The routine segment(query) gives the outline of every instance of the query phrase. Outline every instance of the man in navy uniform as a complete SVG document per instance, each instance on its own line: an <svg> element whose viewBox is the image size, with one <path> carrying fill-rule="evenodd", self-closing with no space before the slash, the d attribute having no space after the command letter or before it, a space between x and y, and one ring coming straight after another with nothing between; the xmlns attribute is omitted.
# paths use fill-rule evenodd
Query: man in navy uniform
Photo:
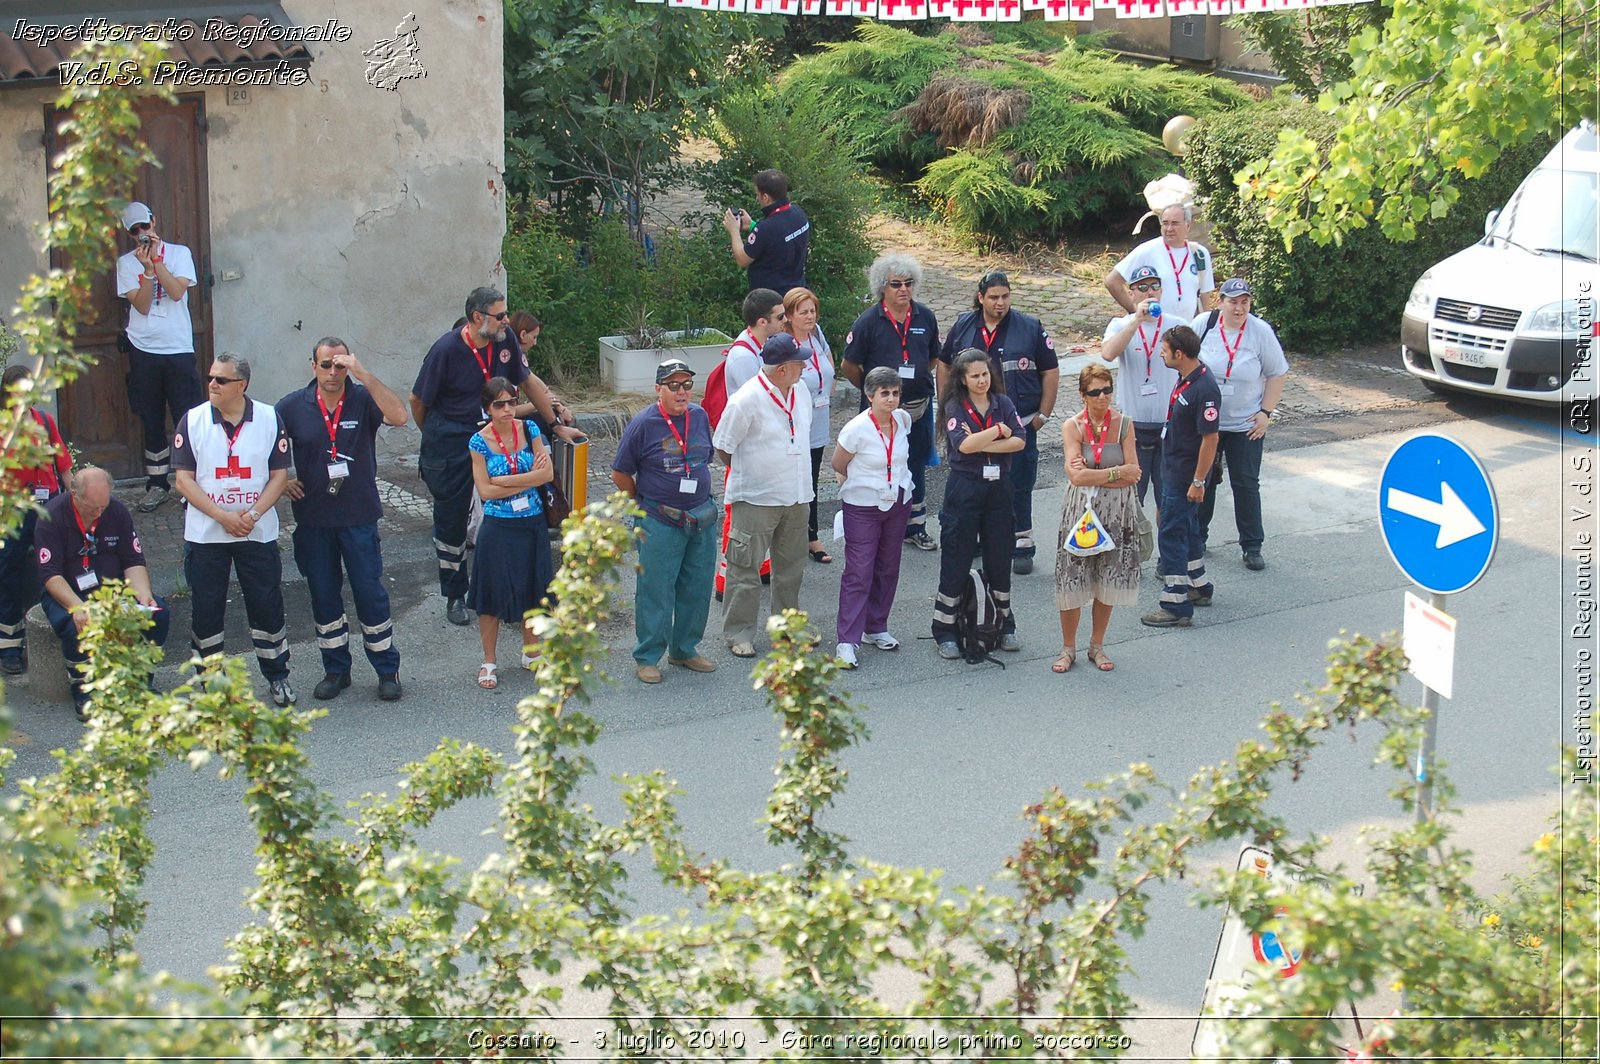
<svg viewBox="0 0 1600 1064"><path fill-rule="evenodd" d="M919 550L936 551L939 545L926 531L926 468L933 448L932 420L926 415L935 394L934 367L939 357L939 335L936 317L931 308L913 299L913 291L923 278L921 263L906 253L890 252L879 256L868 269L868 280L877 303L858 316L847 336L840 371L859 391L868 370L881 365L895 370L901 381L901 407L911 415L912 425L907 442L908 467L913 479L912 507L904 539ZM867 401L863 393L860 409L866 409Z"/></svg>
<svg viewBox="0 0 1600 1064"><path fill-rule="evenodd" d="M756 174L754 182L761 219L755 220L744 210L730 208L724 212L723 223L729 235L732 254L737 264L747 270L748 289L767 288L777 291L780 297L794 287L804 287L809 244L810 226L804 211L790 201L788 179L780 170L770 169Z"/></svg>
<svg viewBox="0 0 1600 1064"><path fill-rule="evenodd" d="M1162 358L1180 377L1169 398L1166 432L1163 442L1159 538L1159 573L1164 584L1157 609L1141 617L1141 624L1152 627L1190 627L1195 606L1210 605L1215 587L1206 576L1199 525L1199 506L1205 495L1206 483L1217 448L1222 397L1213 376L1199 359L1200 338L1189 326L1178 326L1168 331L1162 339Z"/></svg>
<svg viewBox="0 0 1600 1064"><path fill-rule="evenodd" d="M163 647L168 636L171 615L166 602L153 594L146 560L128 508L112 495L112 476L101 468L90 466L78 470L71 491L55 495L46 505L34 535L42 585L41 608L60 640L78 720L88 720L90 697L84 686L88 656L78 644L78 634L89 619L84 606L89 596L107 580L123 580L130 586L139 604L151 612L152 625L144 631L147 640Z"/></svg>
<svg viewBox="0 0 1600 1064"><path fill-rule="evenodd" d="M944 339L937 373L941 395L948 367L959 352L970 348L984 351L988 355L994 380L1003 380L1005 393L1012 401L1026 428L1024 449L1010 455L1010 477L1015 542L1012 551L1012 569L1018 576L1032 572L1036 550L1033 534L1032 496L1038 476L1038 431L1052 415L1057 398L1060 370L1053 343L1038 318L1011 308L1011 290L1007 276L1001 271L990 271L979 280L973 310L961 314Z"/></svg>
<svg viewBox="0 0 1600 1064"><path fill-rule="evenodd" d="M473 484L468 442L485 419L482 403L483 386L492 377L502 377L519 386L530 402L537 402L537 390L517 340L508 327L509 315L504 295L491 287L479 287L468 295L465 306L465 323L440 337L425 356L409 398L412 415L422 434L418 469L433 498L433 539L438 564L441 595L446 598L448 622L461 626L470 623L465 601L470 572L464 564Z"/></svg>
<svg viewBox="0 0 1600 1064"><path fill-rule="evenodd" d="M275 406L291 444L297 476L286 487L296 522L293 539L296 564L306 579L325 675L313 691L318 700L332 699L351 683L352 658L342 588L348 578L362 632L364 650L379 679L379 699L397 701L402 694L389 597L385 587L378 522L383 512L376 481L376 439L381 425L402 426L406 421L405 403L364 366L341 338L327 337L316 342L311 358L314 379L308 386L282 398Z"/></svg>
<svg viewBox="0 0 1600 1064"><path fill-rule="evenodd" d="M640 524L639 571L636 581L635 610L636 644L633 654L638 678L645 683L661 683L659 661L664 651L670 663L702 674L715 671L715 664L699 653L698 646L706 628L718 542L717 508L711 496L713 442L710 422L702 407L689 399L695 375L684 361L668 358L655 371L657 403L638 412L624 430L610 476L620 490L633 497L646 516Z"/></svg>

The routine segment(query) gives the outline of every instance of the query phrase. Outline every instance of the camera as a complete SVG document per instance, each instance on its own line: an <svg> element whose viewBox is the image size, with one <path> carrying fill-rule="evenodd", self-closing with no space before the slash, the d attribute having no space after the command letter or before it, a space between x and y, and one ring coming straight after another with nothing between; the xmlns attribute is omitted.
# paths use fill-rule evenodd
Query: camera
<svg viewBox="0 0 1600 1064"><path fill-rule="evenodd" d="M148 246L152 243L152 239L149 233L142 233L137 238L137 243L141 246Z"/></svg>

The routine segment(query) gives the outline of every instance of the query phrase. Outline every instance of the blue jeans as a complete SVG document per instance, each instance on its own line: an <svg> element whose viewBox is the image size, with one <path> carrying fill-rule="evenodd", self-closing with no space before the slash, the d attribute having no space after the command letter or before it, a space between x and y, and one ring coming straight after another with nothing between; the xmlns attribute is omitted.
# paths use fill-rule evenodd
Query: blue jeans
<svg viewBox="0 0 1600 1064"><path fill-rule="evenodd" d="M1039 456L1036 430L1029 426L1026 432L1026 445L1022 451L1014 452L1011 457L1010 477L1015 542L1012 557L1034 557L1036 548L1033 538L1032 494L1036 485Z"/></svg>
<svg viewBox="0 0 1600 1064"><path fill-rule="evenodd" d="M655 515L640 520L639 565L634 606L636 637L633 659L640 665L657 665L664 650L672 660L685 660L695 657L707 623L720 534L719 508L709 501L693 512L698 519L679 527Z"/></svg>
<svg viewBox="0 0 1600 1064"><path fill-rule="evenodd" d="M1218 455L1224 462L1233 497L1235 518L1241 550L1246 553L1259 552L1264 542L1264 533L1259 486L1259 477L1264 449L1264 439L1250 440L1247 432L1219 432ZM1199 511L1199 536L1203 548L1208 538L1208 533L1216 502L1217 486L1209 484Z"/></svg>
<svg viewBox="0 0 1600 1064"><path fill-rule="evenodd" d="M1161 472L1162 436L1165 425L1146 426L1135 423L1135 436L1137 455L1141 470L1141 474L1136 490L1140 506L1144 506L1148 487L1159 506L1163 495L1163 477Z"/></svg>
<svg viewBox="0 0 1600 1064"><path fill-rule="evenodd" d="M925 416L914 421L909 432L907 442L907 460L913 483L910 514L906 528L906 539L926 531L926 470L933 448L934 401L930 399L930 407Z"/></svg>
<svg viewBox="0 0 1600 1064"><path fill-rule="evenodd" d="M1192 617L1194 608L1187 595L1191 587L1203 594L1212 594L1213 586L1206 576L1203 558L1204 544L1200 536L1198 520L1198 504L1190 501L1185 492L1168 490L1160 498L1159 552L1158 573L1162 577L1163 589L1158 602L1161 609L1176 616Z"/></svg>
<svg viewBox="0 0 1600 1064"><path fill-rule="evenodd" d="M48 593L43 593L41 600L41 607L47 620L60 640L62 652L74 701L81 705L86 699L82 689L88 657L79 646L77 628L71 614ZM171 612L166 600L159 596L154 596L157 610L150 614L152 624L142 632L148 642L164 647L170 630Z"/></svg>
<svg viewBox="0 0 1600 1064"><path fill-rule="evenodd" d="M293 534L294 554L297 567L306 579L317 633L317 641L325 672L348 676L352 668L348 622L343 601L343 583L348 578L361 630L367 660L380 677L397 674L400 656L393 642L393 627L389 597L383 582L381 542L376 522L352 527L315 527L298 524Z"/></svg>

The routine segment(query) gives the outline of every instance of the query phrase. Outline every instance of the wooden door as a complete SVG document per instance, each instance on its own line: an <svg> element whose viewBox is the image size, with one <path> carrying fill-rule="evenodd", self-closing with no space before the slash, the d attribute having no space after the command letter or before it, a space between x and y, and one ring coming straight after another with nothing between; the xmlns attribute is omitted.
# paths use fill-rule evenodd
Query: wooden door
<svg viewBox="0 0 1600 1064"><path fill-rule="evenodd" d="M150 206L162 238L191 248L199 280L188 292L197 363L202 370L209 365L212 349L212 287L204 100L199 94L182 96L172 105L153 98L140 101L141 135L162 165L145 165L138 177L131 197ZM126 323L129 305L115 292L115 257L106 262L94 280L92 296L74 344L80 354L93 357L97 362L58 395L60 423L64 438L80 451L84 460L103 466L118 477L143 475L142 427L129 408L126 391L127 362L116 343ZM62 112L46 107L46 152L52 160L60 148L59 125ZM120 211L116 211L117 255L131 248L131 241L120 225ZM51 251L52 267L66 265L59 252Z"/></svg>

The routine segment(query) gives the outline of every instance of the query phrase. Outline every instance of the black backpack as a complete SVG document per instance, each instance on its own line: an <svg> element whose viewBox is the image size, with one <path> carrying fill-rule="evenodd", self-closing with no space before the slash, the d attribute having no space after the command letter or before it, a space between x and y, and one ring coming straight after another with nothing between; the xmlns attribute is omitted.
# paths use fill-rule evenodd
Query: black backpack
<svg viewBox="0 0 1600 1064"><path fill-rule="evenodd" d="M981 570L973 569L968 573L956 611L956 638L964 660L970 665L989 661L1005 667L1004 662L992 655L998 649L1002 638L1001 612L999 605Z"/></svg>

